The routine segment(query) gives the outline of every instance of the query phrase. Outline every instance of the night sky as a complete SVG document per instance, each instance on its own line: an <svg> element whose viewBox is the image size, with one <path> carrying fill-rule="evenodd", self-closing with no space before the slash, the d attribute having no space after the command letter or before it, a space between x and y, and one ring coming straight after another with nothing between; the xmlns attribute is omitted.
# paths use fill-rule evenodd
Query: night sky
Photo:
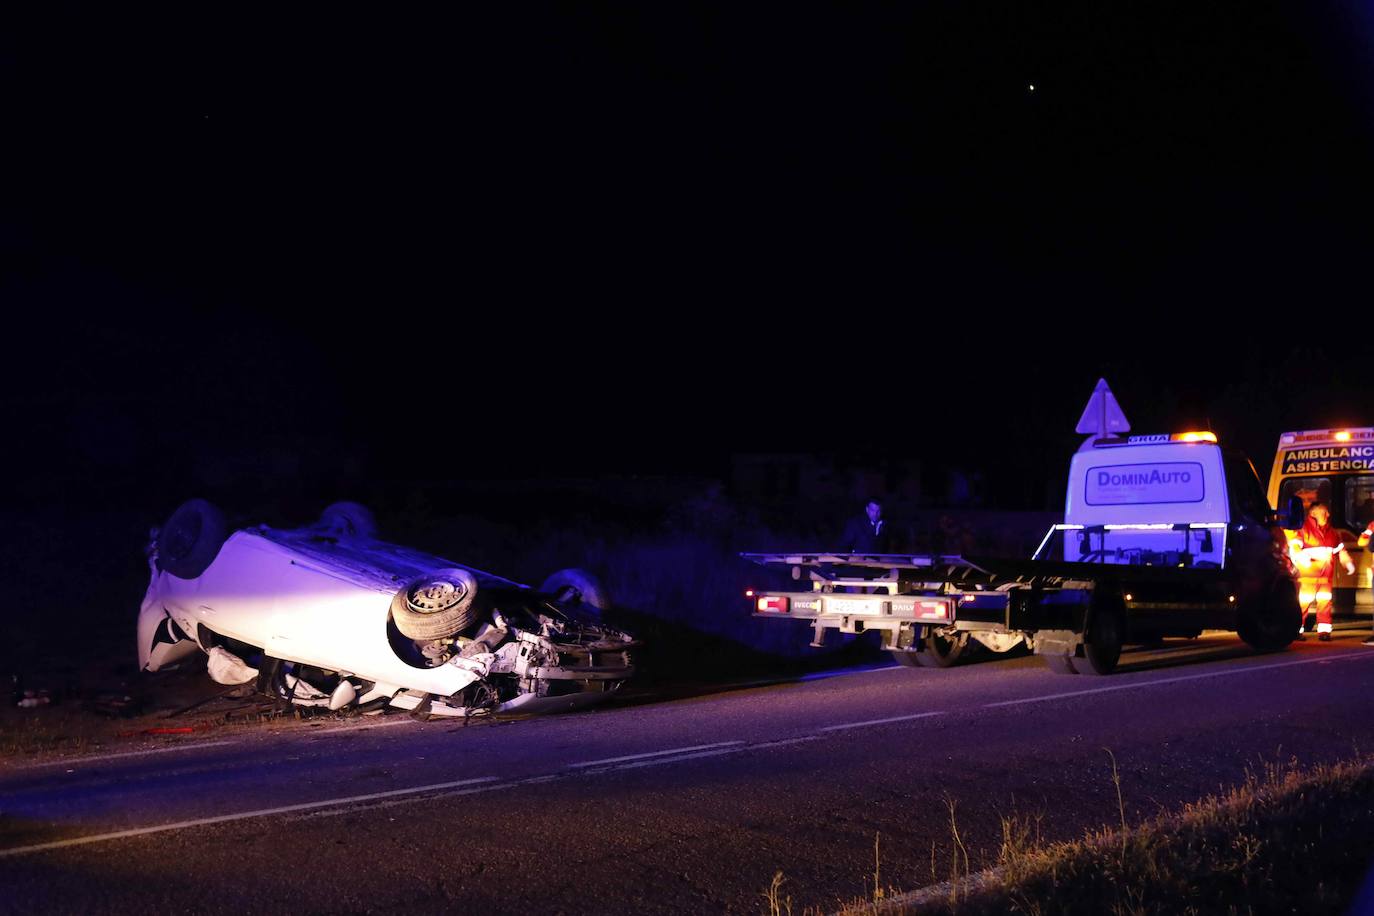
<svg viewBox="0 0 1374 916"><path fill-rule="evenodd" d="M381 7L64 8L0 28L8 181L0 211L7 469L16 502L116 489L165 508L248 465L270 479L347 487L365 480L723 472L734 452L848 449L984 467L992 478L1061 474L1074 423L1098 376L1105 374L1139 432L1209 424L1267 468L1280 430L1374 422L1374 316L1369 315L1374 158L1374 17L1368 5L1191 3L616 6L546 5L410 12Z"/></svg>

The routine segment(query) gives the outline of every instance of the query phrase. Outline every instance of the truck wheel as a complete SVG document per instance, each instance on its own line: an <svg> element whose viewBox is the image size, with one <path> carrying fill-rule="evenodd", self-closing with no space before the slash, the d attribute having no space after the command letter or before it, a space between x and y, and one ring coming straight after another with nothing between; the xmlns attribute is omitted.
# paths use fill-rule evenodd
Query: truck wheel
<svg viewBox="0 0 1374 916"><path fill-rule="evenodd" d="M948 668L957 662L967 645L967 634L947 630L943 632L932 629L923 640L921 650L916 653L918 663L923 667L940 668Z"/></svg>
<svg viewBox="0 0 1374 916"><path fill-rule="evenodd" d="M193 579L201 575L212 563L228 536L227 524L222 511L204 499L190 499L176 509L159 531L156 539L157 563L158 568L178 578Z"/></svg>
<svg viewBox="0 0 1374 916"><path fill-rule="evenodd" d="M924 667L920 659L921 652L905 649L891 649L887 651L893 659L899 666L908 667Z"/></svg>
<svg viewBox="0 0 1374 916"><path fill-rule="evenodd" d="M1120 601L1108 599L1101 602L1093 610L1088 631L1085 635L1081 656L1072 658L1072 665L1078 673L1088 675L1107 675L1115 670L1119 661L1124 638L1124 613Z"/></svg>
<svg viewBox="0 0 1374 916"><path fill-rule="evenodd" d="M1287 647L1295 638L1302 616L1294 583L1288 579L1280 579L1272 585L1267 595L1248 603L1240 611L1237 623L1238 633L1242 640L1259 651L1276 651Z"/></svg>
<svg viewBox="0 0 1374 916"><path fill-rule="evenodd" d="M1060 655L1044 655L1042 656L1048 669L1055 674L1077 674L1077 671L1070 656Z"/></svg>

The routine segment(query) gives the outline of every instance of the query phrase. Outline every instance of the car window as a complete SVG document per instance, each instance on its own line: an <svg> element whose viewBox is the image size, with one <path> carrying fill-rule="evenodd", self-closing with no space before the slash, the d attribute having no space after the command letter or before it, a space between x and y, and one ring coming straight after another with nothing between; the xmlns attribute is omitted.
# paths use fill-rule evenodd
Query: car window
<svg viewBox="0 0 1374 916"><path fill-rule="evenodd" d="M1225 457L1229 497L1232 505L1233 513L1247 519L1253 523L1260 523L1270 514L1268 503L1253 467L1249 461L1237 455Z"/></svg>
<svg viewBox="0 0 1374 916"><path fill-rule="evenodd" d="M1374 475L1369 476L1352 476L1346 479L1345 494L1345 518L1350 529L1357 531L1374 522Z"/></svg>

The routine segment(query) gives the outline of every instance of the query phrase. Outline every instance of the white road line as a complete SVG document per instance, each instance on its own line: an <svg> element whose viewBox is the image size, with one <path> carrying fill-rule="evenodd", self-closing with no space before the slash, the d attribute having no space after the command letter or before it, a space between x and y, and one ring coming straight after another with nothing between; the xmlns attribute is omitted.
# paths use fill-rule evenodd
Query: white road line
<svg viewBox="0 0 1374 916"><path fill-rule="evenodd" d="M1327 657L1321 657L1263 665L1243 667L1168 678L1145 680L1124 684L1118 684L1087 690L1066 692L1027 698L1008 700L985 704L982 708L994 708L1033 703L1133 689L1242 674L1295 666L1361 658L1374 660L1374 652L1366 653L1356 652Z"/></svg>
<svg viewBox="0 0 1374 916"><path fill-rule="evenodd" d="M627 755L569 764L566 768L571 769L596 766L655 757L660 757L694 751L741 745L746 742L740 741L729 741L668 749L660 751L631 755Z"/></svg>
<svg viewBox="0 0 1374 916"><path fill-rule="evenodd" d="M443 792L436 792L425 801L436 802L446 798L457 798L461 795L479 795L483 792L492 792L525 786L536 786L540 783L550 783L557 779L566 779L566 773L553 773L549 776L531 776L527 779L518 779L509 784L499 781ZM288 817L287 821L315 820L324 817L337 817L341 814L353 814L358 808L338 808L333 810L303 814L299 817ZM413 799L405 798L395 798L367 806L367 810L374 812L399 805L409 805Z"/></svg>
<svg viewBox="0 0 1374 916"><path fill-rule="evenodd" d="M433 802L456 797L483 793L500 790L508 790L567 778L571 774L557 773L505 782L501 781L486 783L465 788L439 792L428 796L427 801ZM330 810L316 811L293 818L288 818L289 821L326 818L350 814L360 809L352 807ZM414 800L407 798L396 798L368 805L365 810L371 812L406 804L412 804Z"/></svg>
<svg viewBox="0 0 1374 916"><path fill-rule="evenodd" d="M15 766L10 769L20 770L62 765L76 766L95 761L134 757L234 744L238 742L227 740L217 740L168 746L143 750L63 758Z"/></svg>
<svg viewBox="0 0 1374 916"><path fill-rule="evenodd" d="M819 740L824 736L820 735L808 735L804 736L759 743L750 745L746 750L752 750L782 747Z"/></svg>
<svg viewBox="0 0 1374 916"><path fill-rule="evenodd" d="M751 750L758 746L736 747L744 742L726 742L730 746L702 752L644 760L596 769L585 769L573 771L566 769L557 773L548 774L492 784L486 784L434 794L428 800L433 801L494 791L507 791L527 786L586 776L596 776L619 771L673 763L695 759L726 755L741 750ZM300 820L333 817L350 813L355 809L341 809L315 812L301 816ZM368 806L370 812L399 805L412 803L410 799L395 799Z"/></svg>
<svg viewBox="0 0 1374 916"><path fill-rule="evenodd" d="M365 794L208 817L153 826L78 837L27 846L0 849L0 858L146 835L253 818L355 803L385 798L451 789L460 786L496 781L497 777L476 778Z"/></svg>
<svg viewBox="0 0 1374 916"><path fill-rule="evenodd" d="M731 747L726 747L717 750L700 752L629 763L607 768L607 771L616 771L633 769L673 763L689 760L719 756L734 753L738 750L746 750L751 748ZM743 745L745 742L729 742L733 745Z"/></svg>
<svg viewBox="0 0 1374 916"><path fill-rule="evenodd" d="M916 714L861 721L841 724L824 727L819 731L827 732L886 724L943 715L943 711L931 711Z"/></svg>

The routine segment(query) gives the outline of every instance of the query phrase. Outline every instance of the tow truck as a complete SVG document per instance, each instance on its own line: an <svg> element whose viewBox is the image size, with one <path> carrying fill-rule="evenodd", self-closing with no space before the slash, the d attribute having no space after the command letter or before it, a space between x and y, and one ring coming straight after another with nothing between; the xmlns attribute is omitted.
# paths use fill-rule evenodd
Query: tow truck
<svg viewBox="0 0 1374 916"><path fill-rule="evenodd" d="M1258 651L1278 651L1292 643L1300 628L1298 592L1283 530L1301 527L1303 505L1295 496L1281 514L1271 508L1252 464L1241 453L1221 446L1211 431L1135 436L1106 382L1100 379L1076 430L1087 437L1070 461L1064 521L1051 527L1030 560L955 555L867 554L827 551L741 554L744 559L766 566L790 568L793 581L809 580L808 590L749 590L755 617L808 620L814 628L813 645L823 645L827 634L876 631L899 664L943 668L955 664L972 641L999 654L1024 644L1057 673L1105 675L1116 669L1124 645L1156 643L1168 637L1194 638L1204 630L1232 630Z"/></svg>

